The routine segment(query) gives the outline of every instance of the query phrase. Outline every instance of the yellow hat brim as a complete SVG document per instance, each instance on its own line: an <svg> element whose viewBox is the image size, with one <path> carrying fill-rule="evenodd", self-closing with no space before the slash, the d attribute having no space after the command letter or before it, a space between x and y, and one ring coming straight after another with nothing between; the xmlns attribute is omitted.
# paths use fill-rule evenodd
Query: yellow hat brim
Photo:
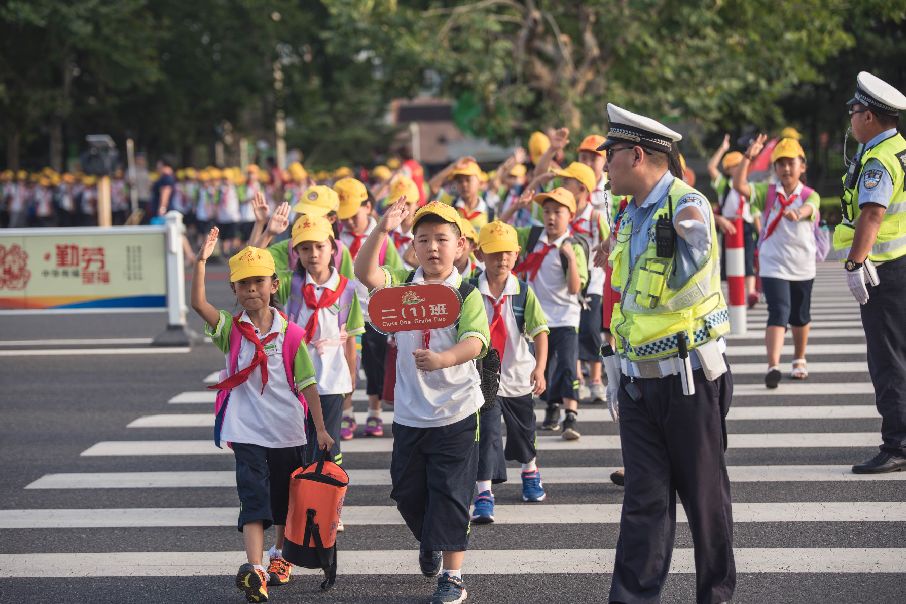
<svg viewBox="0 0 906 604"><path fill-rule="evenodd" d="M576 210L575 204L570 205L555 197L548 193L542 193L537 195L533 199L534 203L538 204L539 206L543 206L546 201L553 201L560 205L566 207L570 212L574 214Z"/></svg>
<svg viewBox="0 0 906 604"><path fill-rule="evenodd" d="M327 215L331 212L330 208L302 202L299 202L293 206L293 211L297 213L311 216L322 217Z"/></svg>
<svg viewBox="0 0 906 604"><path fill-rule="evenodd" d="M275 274L275 270L268 271L267 267L256 266L254 267L243 267L235 271L230 274L230 282L236 282L253 277L270 277Z"/></svg>
<svg viewBox="0 0 906 604"><path fill-rule="evenodd" d="M518 242L513 242L503 240L488 242L480 245L480 248L483 253L514 252L518 252L520 249Z"/></svg>
<svg viewBox="0 0 906 604"><path fill-rule="evenodd" d="M312 230L303 231L292 237L291 245L294 248L301 243L308 241L315 242L321 242L329 240L333 238L333 233L320 230Z"/></svg>
<svg viewBox="0 0 906 604"><path fill-rule="evenodd" d="M358 211L361 206L361 203L347 204L341 204L337 212L339 219L344 220L348 219L354 216Z"/></svg>

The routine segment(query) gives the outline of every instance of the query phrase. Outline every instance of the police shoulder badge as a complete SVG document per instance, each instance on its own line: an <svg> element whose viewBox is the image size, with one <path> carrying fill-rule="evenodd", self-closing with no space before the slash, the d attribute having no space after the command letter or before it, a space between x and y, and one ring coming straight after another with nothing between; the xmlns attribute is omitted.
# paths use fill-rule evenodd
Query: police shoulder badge
<svg viewBox="0 0 906 604"><path fill-rule="evenodd" d="M880 183L884 173L878 169L871 169L865 171L863 174L862 181L863 187L867 190L871 190L877 187Z"/></svg>

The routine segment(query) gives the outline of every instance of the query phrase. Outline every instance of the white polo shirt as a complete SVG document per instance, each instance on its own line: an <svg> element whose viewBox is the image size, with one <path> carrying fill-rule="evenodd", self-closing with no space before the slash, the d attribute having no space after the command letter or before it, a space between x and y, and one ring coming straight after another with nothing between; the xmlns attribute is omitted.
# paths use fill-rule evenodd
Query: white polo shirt
<svg viewBox="0 0 906 604"><path fill-rule="evenodd" d="M368 288L356 279L354 284L364 318L367 321L369 317L368 312L368 303L369 295ZM340 239L350 250L355 238L353 235L344 230L340 234ZM376 220L373 217L369 217L369 222L364 232L366 237L372 233L377 224ZM394 245L388 240L387 245L389 246ZM365 240L363 238L362 246Z"/></svg>
<svg viewBox="0 0 906 604"><path fill-rule="evenodd" d="M535 278L530 283L547 318L549 327L572 327L577 329L579 324L581 309L577 294L569 294L567 286L567 282L560 256L559 248L570 235L568 231L552 242L548 240L547 231L542 231L534 250L528 250L529 253L543 249L544 244L552 243L557 247L546 254ZM586 261L584 253L578 244L573 244L581 283L587 281L588 277Z"/></svg>
<svg viewBox="0 0 906 604"><path fill-rule="evenodd" d="M520 286L518 279L510 274L501 295L506 298L501 307L501 312L506 326L507 336L505 352L503 359L498 394L503 397L519 397L532 393L531 372L535 369L536 359L532 353L526 338L519 330L513 308L512 297L518 295ZM543 332L549 332L545 316L532 289L528 287L524 314L526 335L531 339ZM493 320L494 304L500 301L492 297L485 273L479 277L478 289L482 296L489 323Z"/></svg>
<svg viewBox="0 0 906 604"><path fill-rule="evenodd" d="M365 332L364 323L357 297L352 295L345 308L341 306L342 294L340 300L332 306L318 310L318 329L308 346L308 351L318 380L317 387L320 395L352 393L352 384L350 371L345 354L345 345L341 338L344 330L348 339ZM313 284L316 300L320 298L326 288L335 292L340 282L340 276L335 268L331 268L331 275L324 284L319 285L311 278L310 274L306 274L305 285ZM307 304L302 304L298 316L291 318L297 324L304 327L314 312ZM349 281L345 287L354 288L354 281ZM346 322L340 324L342 317Z"/></svg>
<svg viewBox="0 0 906 604"><path fill-rule="evenodd" d="M480 377L473 361L451 367L430 371L416 370L413 353L424 346L422 330L395 333L397 347L394 422L406 426L421 428L441 427L455 423L476 412L484 402L480 386ZM482 356L486 352L489 340L488 321L480 293L476 287L462 303L458 325L442 329L430 329L429 350L441 352L470 337L477 337L482 343ZM403 284L409 274L408 270L383 267L386 286ZM461 282L461 274L454 268L444 282L457 289ZM424 282L422 269L417 268L412 283Z"/></svg>
<svg viewBox="0 0 906 604"><path fill-rule="evenodd" d="M603 210L594 207L589 202L572 222L584 229L590 231L590 236L578 233L573 234L577 237L583 236L589 244L589 249L592 253L601 242L603 238L609 237L609 228ZM594 256L591 252L587 261L589 276L587 294L603 295L603 291L606 274L604 268L596 266L593 260ZM592 217L596 212L598 220L593 221Z"/></svg>

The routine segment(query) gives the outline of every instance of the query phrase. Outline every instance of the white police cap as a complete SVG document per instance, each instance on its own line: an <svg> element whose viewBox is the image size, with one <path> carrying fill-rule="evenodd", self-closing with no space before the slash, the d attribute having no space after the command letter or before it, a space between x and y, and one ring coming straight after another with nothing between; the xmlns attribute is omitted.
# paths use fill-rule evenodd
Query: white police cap
<svg viewBox="0 0 906 604"><path fill-rule="evenodd" d="M609 130L607 134L607 140L598 148L600 152L620 142L629 142L652 150L666 153L670 152L674 143L682 139L681 135L653 119L633 113L609 102L607 108L609 123Z"/></svg>
<svg viewBox="0 0 906 604"><path fill-rule="evenodd" d="M876 112L896 117L900 111L906 110L906 97L898 90L886 82L866 71L861 71L857 77L857 88L853 98L848 101L847 105L861 104Z"/></svg>

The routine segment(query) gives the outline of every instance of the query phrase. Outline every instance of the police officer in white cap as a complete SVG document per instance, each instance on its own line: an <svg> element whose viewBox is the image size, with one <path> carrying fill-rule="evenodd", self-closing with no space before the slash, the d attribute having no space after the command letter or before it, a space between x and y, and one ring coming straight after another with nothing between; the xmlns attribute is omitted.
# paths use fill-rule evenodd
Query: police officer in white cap
<svg viewBox="0 0 906 604"><path fill-rule="evenodd" d="M724 354L726 347L722 335L729 331L729 317L720 286L719 247L710 205L703 194L683 183L676 144L682 136L659 123L611 104L607 105L610 128L601 150L606 150L612 193L632 197L623 215L613 249L602 246L598 261L609 251L613 286L622 293L621 302L614 308L611 329L616 341L621 371L617 410L625 469L625 492L609 602L658 602L670 565L675 531L676 495L682 502L694 538L698 602L730 601L735 589L736 575L732 544L732 516L730 488L724 457L727 442L725 421L732 395L732 378Z"/></svg>
<svg viewBox="0 0 906 604"><path fill-rule="evenodd" d="M906 109L906 97L897 89L864 70L858 74L855 95L848 102L852 134L861 145L844 178L844 193L842 197L843 222L834 231L834 248L844 261L849 289L860 304L862 322L866 334L868 367L876 395L876 404L882 419L882 442L878 455L852 467L853 473L870 474L906 470L906 184L903 179L906 163L906 141L898 131L899 112Z"/></svg>

